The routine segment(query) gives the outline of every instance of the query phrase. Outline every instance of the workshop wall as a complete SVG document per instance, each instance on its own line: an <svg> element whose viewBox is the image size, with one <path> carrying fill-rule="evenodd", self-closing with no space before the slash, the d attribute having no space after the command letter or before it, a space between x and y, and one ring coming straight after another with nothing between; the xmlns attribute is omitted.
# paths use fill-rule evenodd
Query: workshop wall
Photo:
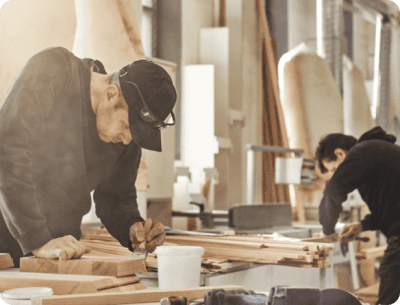
<svg viewBox="0 0 400 305"><path fill-rule="evenodd" d="M74 0L42 0L38 1L22 0L11 0L3 5L0 11L0 87L0 102L3 101L4 97L24 65L32 55L45 48L55 46L61 46L66 48L71 51L73 46L76 24Z"/></svg>
<svg viewBox="0 0 400 305"><path fill-rule="evenodd" d="M227 147L220 147L219 151L215 156L215 167L218 172L218 176L215 187L215 209L226 209L236 204L245 202L245 192L246 156L244 152L244 145L249 143L261 146L261 76L259 35L255 2L247 1L228 0L226 4L226 27L229 31L229 57L226 68L229 72L229 77L224 86L228 85L228 93L221 99L220 91L225 89L215 88L216 96L216 103L223 103L225 110L227 104L228 109L223 115L226 119L227 126L223 126L224 132L218 129L216 123L221 126L220 121L212 122L205 116L203 124L216 124L215 135L223 138L229 143ZM213 0L202 1L196 0L182 1L182 58L181 62L182 88L185 88L185 66L203 64L200 54L201 46L201 30L218 27L218 19L219 1ZM257 181L261 183L261 156L258 156ZM182 89L182 109L186 107L190 102ZM258 197L257 201L261 203L261 185L258 185ZM184 153L181 161L176 163L182 166L186 166ZM185 118L182 118L182 129L185 129ZM185 139L181 137L181 146L185 146ZM222 115L215 112L216 117ZM221 108L216 106L216 111ZM198 184L197 189L202 187Z"/></svg>

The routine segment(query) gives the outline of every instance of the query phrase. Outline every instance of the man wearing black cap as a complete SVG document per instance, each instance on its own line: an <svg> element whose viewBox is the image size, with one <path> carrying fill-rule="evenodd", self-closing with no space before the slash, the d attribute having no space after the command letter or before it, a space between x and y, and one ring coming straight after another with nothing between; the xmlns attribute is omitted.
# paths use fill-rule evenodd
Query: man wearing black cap
<svg viewBox="0 0 400 305"><path fill-rule="evenodd" d="M79 59L65 48L47 48L34 55L23 68L0 107L0 253L10 253L17 267L21 256L33 254L38 257L67 259L80 257L90 251L80 242L82 217L91 209L91 190L96 207L96 213L109 232L125 247L130 248L146 239L148 251L152 251L164 242L165 234L162 223L154 223L150 232L145 236L141 217L137 209L135 182L141 157L141 148L161 151L160 129L175 124L175 118L172 110L176 101L176 92L171 79L165 70L152 62L144 60L137 61L108 76L101 62L90 59Z"/></svg>

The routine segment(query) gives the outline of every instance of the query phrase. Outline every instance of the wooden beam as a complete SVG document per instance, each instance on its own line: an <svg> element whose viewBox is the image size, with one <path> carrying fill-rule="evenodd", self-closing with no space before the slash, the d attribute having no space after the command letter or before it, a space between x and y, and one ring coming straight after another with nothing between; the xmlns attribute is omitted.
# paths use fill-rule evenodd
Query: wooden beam
<svg viewBox="0 0 400 305"><path fill-rule="evenodd" d="M205 294L210 290L215 289L222 289L226 290L237 289L244 289L243 286L230 285L228 286L213 286L193 288L183 289L175 289L161 290L149 289L131 292L111 293L84 294L78 295L55 296L51 297L37 297L32 299L32 305L63 305L67 304L74 305L78 304L93 305L129 304L145 303L154 302L159 302L163 297L178 296L182 296L188 299L203 299Z"/></svg>
<svg viewBox="0 0 400 305"><path fill-rule="evenodd" d="M121 277L138 273L146 272L145 261L141 259L113 258L90 256L84 256L78 259L63 260L55 259L47 259L32 257L25 257L20 259L20 271L25 272L55 273L64 274L89 275L100 275Z"/></svg>
<svg viewBox="0 0 400 305"><path fill-rule="evenodd" d="M226 25L226 0L219 0L219 27L225 27Z"/></svg>

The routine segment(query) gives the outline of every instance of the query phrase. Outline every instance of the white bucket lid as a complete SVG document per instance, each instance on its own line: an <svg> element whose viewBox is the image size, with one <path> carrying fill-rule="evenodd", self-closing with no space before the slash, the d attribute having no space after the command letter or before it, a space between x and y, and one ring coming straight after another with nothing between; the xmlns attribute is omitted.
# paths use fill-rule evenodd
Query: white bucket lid
<svg viewBox="0 0 400 305"><path fill-rule="evenodd" d="M37 297L48 296L53 295L53 291L52 288L46 287L27 287L25 288L19 288L15 289L7 290L2 293L2 298L6 299L23 300L29 300L33 298L33 297Z"/></svg>
<svg viewBox="0 0 400 305"><path fill-rule="evenodd" d="M184 255L203 255L205 250L203 247L193 246L158 246L154 252L158 255L177 255L175 256Z"/></svg>

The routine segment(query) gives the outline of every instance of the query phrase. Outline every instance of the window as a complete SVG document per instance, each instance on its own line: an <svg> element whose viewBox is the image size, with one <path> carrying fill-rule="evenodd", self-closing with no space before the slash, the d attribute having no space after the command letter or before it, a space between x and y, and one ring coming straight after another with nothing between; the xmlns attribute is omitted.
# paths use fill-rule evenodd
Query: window
<svg viewBox="0 0 400 305"><path fill-rule="evenodd" d="M141 27L141 33L142 41L144 52L146 57L157 57L157 0L141 0L143 8L142 22Z"/></svg>

